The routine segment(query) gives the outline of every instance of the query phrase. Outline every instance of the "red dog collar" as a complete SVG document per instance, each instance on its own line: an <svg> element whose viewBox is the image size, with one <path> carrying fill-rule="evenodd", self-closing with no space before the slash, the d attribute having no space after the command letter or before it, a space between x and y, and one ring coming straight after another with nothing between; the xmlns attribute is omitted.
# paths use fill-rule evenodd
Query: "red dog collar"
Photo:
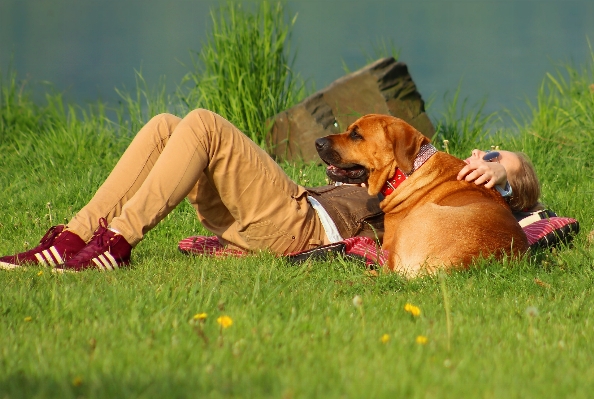
<svg viewBox="0 0 594 399"><path fill-rule="evenodd" d="M437 152L436 148L430 144L425 144L421 146L421 147L414 161L413 169L408 175L403 172L397 167L395 173L390 179L388 179L382 188L381 193L385 197L392 193L403 181L407 179L409 175L422 166L431 156Z"/></svg>
<svg viewBox="0 0 594 399"><path fill-rule="evenodd" d="M396 168L396 172L393 177L387 180L382 189L381 192L385 197L392 193L403 181L407 179L408 176L401 171L400 169Z"/></svg>

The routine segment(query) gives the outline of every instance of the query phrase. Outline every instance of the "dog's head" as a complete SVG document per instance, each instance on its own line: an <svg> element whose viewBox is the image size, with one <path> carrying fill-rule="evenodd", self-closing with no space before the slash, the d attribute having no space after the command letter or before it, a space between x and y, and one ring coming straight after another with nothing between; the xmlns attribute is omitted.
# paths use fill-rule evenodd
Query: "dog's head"
<svg viewBox="0 0 594 399"><path fill-rule="evenodd" d="M421 146L431 141L409 124L398 118L390 116L377 114L370 114L362 117L349 126L346 132L327 136L317 139L315 143L318 152L322 160L329 165L326 173L332 180L349 183L360 183L367 182L369 195L377 195L380 191L387 179L391 178L398 167L405 173L410 173L413 169L414 160Z"/></svg>

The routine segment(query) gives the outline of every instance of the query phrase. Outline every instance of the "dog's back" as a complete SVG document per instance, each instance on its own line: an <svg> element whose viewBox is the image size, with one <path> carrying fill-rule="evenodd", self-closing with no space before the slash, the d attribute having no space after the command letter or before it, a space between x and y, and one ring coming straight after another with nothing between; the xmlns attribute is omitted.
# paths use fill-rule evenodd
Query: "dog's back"
<svg viewBox="0 0 594 399"><path fill-rule="evenodd" d="M385 221L386 230L383 247L391 252L390 257L389 268L410 275L433 271L437 268L445 266L467 267L475 258L493 256L498 259L504 256L517 255L526 252L528 245L526 237L504 200L495 190L464 181L458 181L456 177L464 162L447 154L438 152L402 184L397 191L382 201L381 206L386 214Z"/></svg>

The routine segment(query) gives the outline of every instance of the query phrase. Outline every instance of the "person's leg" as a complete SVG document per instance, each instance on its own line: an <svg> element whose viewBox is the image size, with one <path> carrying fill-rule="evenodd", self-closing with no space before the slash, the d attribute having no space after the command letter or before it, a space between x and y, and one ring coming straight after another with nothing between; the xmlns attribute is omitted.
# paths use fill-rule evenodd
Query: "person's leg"
<svg viewBox="0 0 594 399"><path fill-rule="evenodd" d="M170 137L181 118L168 114L161 114L152 118L137 134L110 174L91 199L67 224L67 230L76 234L85 241L89 241L99 226L99 220L104 217L108 223L116 216L120 215L124 204L133 197L142 185L163 151Z"/></svg>
<svg viewBox="0 0 594 399"><path fill-rule="evenodd" d="M51 227L37 246L31 250L13 255L0 258L0 268L10 269L28 264L56 266L61 265L79 252L91 238L99 226L100 219L104 218L108 221L120 214L124 203L131 198L145 180L167 142L173 131L181 119L175 116L167 114L162 114L154 117L141 129L123 155L109 176L86 206L82 208L66 226L62 225Z"/></svg>
<svg viewBox="0 0 594 399"><path fill-rule="evenodd" d="M268 249L281 254L309 248L313 244L319 245L326 237L318 217L307 201L305 190L289 179L277 163L264 151L229 122L215 113L205 110L193 110L177 126L159 158L139 189L123 206L120 215L113 218L110 227L119 232L134 247L145 234L187 196L195 207L204 226L225 241L249 250Z"/></svg>

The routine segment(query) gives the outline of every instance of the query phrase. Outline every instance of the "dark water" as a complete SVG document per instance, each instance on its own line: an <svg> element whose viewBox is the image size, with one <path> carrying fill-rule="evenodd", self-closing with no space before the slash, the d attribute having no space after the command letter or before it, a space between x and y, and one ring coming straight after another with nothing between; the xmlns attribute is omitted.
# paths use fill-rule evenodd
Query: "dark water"
<svg viewBox="0 0 594 399"><path fill-rule="evenodd" d="M442 112L444 93L453 93L461 82L462 95L474 103L487 98L486 111L526 109L526 100L533 101L546 73L567 62L582 66L593 62L587 39L594 41L594 0L504 0L430 1L288 0L288 10L299 15L293 33L292 47L298 51L295 69L320 89L343 74L343 61L351 70L363 66L374 45L382 41L393 44L400 51L400 59L408 64L413 78L425 99L435 99L429 110L433 119ZM21 78L26 78L32 82L49 81L70 100L82 103L99 99L113 101L118 98L113 88L134 88L134 69L141 69L149 84L155 84L160 76L165 76L171 91L187 70L191 50L198 50L208 31L210 8L220 2L201 0L50 0L0 0L0 67L4 73L11 62Z"/></svg>

